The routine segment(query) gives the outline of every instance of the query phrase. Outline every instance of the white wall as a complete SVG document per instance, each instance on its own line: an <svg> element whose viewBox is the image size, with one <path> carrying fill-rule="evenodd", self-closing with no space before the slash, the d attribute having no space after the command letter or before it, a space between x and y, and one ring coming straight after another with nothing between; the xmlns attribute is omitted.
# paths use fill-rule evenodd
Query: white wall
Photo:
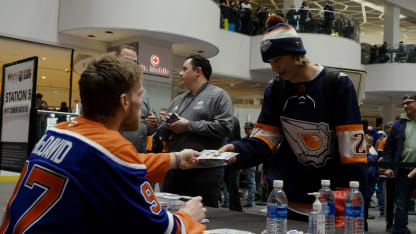
<svg viewBox="0 0 416 234"><path fill-rule="evenodd" d="M317 63L322 65L353 69L361 69L361 47L359 43L347 38L330 36L323 34L304 33L299 35L302 39L304 46L307 51L306 56L310 59L312 63ZM264 36L256 36L251 38L251 49L250 68L253 70L270 70L270 65L262 61L260 50L260 43L263 37Z"/></svg>
<svg viewBox="0 0 416 234"><path fill-rule="evenodd" d="M216 48L218 38L219 26L220 12L219 8L214 1L200 0L185 0L177 1L155 0L125 0L121 1L107 0L72 0L68 1L61 1L59 20L59 32L68 32L89 29L109 29L132 30L138 32L139 35L170 42L190 40L198 41L203 44L206 43Z"/></svg>
<svg viewBox="0 0 416 234"><path fill-rule="evenodd" d="M59 0L2 0L0 10L0 34L3 36L28 40L46 43L55 43L57 40L57 30L58 20Z"/></svg>
<svg viewBox="0 0 416 234"><path fill-rule="evenodd" d="M408 63L387 63L383 64L378 64L366 65L365 68L367 71L367 78L365 90L367 92L399 92L403 93L410 92L416 92L416 82L415 71L416 65Z"/></svg>
<svg viewBox="0 0 416 234"><path fill-rule="evenodd" d="M219 29L219 38L218 42L219 54L214 57L210 59L211 64L213 68L213 73L218 76L229 77L247 80L251 79L249 70L250 66L250 42L251 40L249 36L242 34Z"/></svg>

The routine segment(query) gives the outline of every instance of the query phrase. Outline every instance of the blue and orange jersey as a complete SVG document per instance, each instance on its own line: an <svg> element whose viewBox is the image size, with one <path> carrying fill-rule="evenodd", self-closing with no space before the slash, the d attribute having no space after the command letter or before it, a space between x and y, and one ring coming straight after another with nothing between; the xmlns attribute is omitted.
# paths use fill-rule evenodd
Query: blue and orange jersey
<svg viewBox="0 0 416 234"><path fill-rule="evenodd" d="M336 85L335 106L330 106L331 101L325 100L325 93L323 86L324 73L326 68L320 66L318 74L311 81L294 84L284 80L278 82L284 82L285 89L284 94L279 96L284 100L273 100L280 95L272 94L273 84L266 85L261 113L249 139L244 139L240 142L233 142L237 151L242 155L238 157L237 167L247 167L266 160L270 163L267 174L268 180L281 179L285 181L284 185L289 201L302 203L307 202L313 202L313 198L306 193L319 191L321 179L331 179L332 184L336 186L348 186L348 181L357 179L364 182L367 158L363 128L356 94L352 81L347 75L340 73ZM271 157L272 152L279 144L280 146L276 153ZM338 182L339 177L344 177L345 182ZM278 107L282 111L274 111Z"/></svg>
<svg viewBox="0 0 416 234"><path fill-rule="evenodd" d="M0 229L0 233L19 233L23 232L38 233L169 233L201 232L206 228L194 220L189 214L182 212L171 213L162 209L153 192L147 178L156 181L161 181L167 172L170 162L170 154L139 154L131 143L122 137L119 132L108 129L101 124L82 117L78 117L72 121L59 124L47 132L36 145L25 164L18 182L7 206L6 212Z"/></svg>

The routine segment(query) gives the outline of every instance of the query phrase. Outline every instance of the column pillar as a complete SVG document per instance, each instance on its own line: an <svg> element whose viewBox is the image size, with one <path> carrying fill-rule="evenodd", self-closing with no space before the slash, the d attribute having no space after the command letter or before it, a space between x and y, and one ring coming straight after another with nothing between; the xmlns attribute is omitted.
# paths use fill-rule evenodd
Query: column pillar
<svg viewBox="0 0 416 234"><path fill-rule="evenodd" d="M401 100L395 100L389 99L391 100L387 103L383 104L383 127L387 122L394 121L396 117L400 115L400 114L397 110L397 106L399 105L400 101Z"/></svg>
<svg viewBox="0 0 416 234"><path fill-rule="evenodd" d="M386 41L389 46L397 45L400 39L400 10L398 7L391 4L387 2L385 2L384 9L384 41L385 43Z"/></svg>

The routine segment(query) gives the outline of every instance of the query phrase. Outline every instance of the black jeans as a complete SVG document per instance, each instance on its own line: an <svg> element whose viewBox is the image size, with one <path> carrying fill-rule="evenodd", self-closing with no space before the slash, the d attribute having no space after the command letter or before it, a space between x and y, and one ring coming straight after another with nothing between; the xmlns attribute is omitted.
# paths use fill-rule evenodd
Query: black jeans
<svg viewBox="0 0 416 234"><path fill-rule="evenodd" d="M220 185L224 175L224 167L215 167L213 168L201 168L185 170L178 169L170 170L167 174L164 180L163 185L162 191L177 194L191 196L202 196L202 203L206 206L218 208L218 199L220 195Z"/></svg>

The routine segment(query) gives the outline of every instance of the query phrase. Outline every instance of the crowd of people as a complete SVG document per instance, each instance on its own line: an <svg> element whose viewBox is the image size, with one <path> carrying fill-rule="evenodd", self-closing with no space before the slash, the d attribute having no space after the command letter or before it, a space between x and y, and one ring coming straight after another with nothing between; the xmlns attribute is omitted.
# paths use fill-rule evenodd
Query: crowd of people
<svg viewBox="0 0 416 234"><path fill-rule="evenodd" d="M244 0L239 3L233 0L220 0L219 4L221 11L221 28L227 27L228 30L234 31L250 35L258 35L263 33L265 29L264 25L267 18L270 14L277 14L284 18L288 24L292 25L298 32L313 33L321 33L330 35L334 33L340 36L354 39L358 38L358 32L352 19L343 14L335 14L335 10L331 1L327 1L323 9L314 9L311 4L304 2L298 10L293 4L290 9L270 9L261 4L254 11L248 0Z"/></svg>
<svg viewBox="0 0 416 234"><path fill-rule="evenodd" d="M369 61L363 61L364 64L372 64L392 62L400 63L403 62L412 63L416 62L416 48L407 48L403 41L400 41L396 49L394 45L389 45L385 42L379 46L375 44L370 48L369 57Z"/></svg>
<svg viewBox="0 0 416 234"><path fill-rule="evenodd" d="M185 58L179 75L186 92L174 98L166 109L161 109L157 117L151 110L149 101L142 83L142 72L137 64L136 48L121 46L116 56L106 56L94 59L80 76L79 87L83 114L71 121L63 122L48 130L36 145L28 158L9 202L0 228L0 232L59 232L63 230L73 233L98 232L128 233L138 231L145 233L200 233L207 227L200 223L206 213L204 206L219 207L222 183L228 189L228 208L240 211L253 205L256 189L256 171L262 171L265 186L275 180L283 180L290 208L287 217L306 221L314 199L306 194L320 190L321 179L330 179L332 188L347 188L350 181L358 181L368 206L375 183L371 178L368 162L375 153L371 148L378 135L366 136L375 129L363 126L355 89L351 79L339 70L312 63L306 56L307 51L294 26L288 25L283 17L272 14L265 22L266 31L261 42L261 54L263 62L268 63L277 76L265 88L261 111L256 123L244 123L245 137L241 138L240 129L229 94L224 90L209 83L212 72L210 61L199 55L191 55ZM384 172L389 177L396 177L396 191L406 191L396 195L396 209L393 232L402 233L407 224L406 207L415 178L409 179L410 168L396 168L401 163L416 162L416 150L411 142L416 142L416 95L403 99L405 114L393 126L384 146L383 162L396 162ZM160 183L161 191L193 197L176 212L171 212L163 208L154 194L153 184ZM237 152L240 154L226 162L219 160L197 160L203 149L217 149L221 152ZM238 185L239 170L244 170L248 183L248 195L241 206ZM249 9L247 0L244 8Z"/></svg>

